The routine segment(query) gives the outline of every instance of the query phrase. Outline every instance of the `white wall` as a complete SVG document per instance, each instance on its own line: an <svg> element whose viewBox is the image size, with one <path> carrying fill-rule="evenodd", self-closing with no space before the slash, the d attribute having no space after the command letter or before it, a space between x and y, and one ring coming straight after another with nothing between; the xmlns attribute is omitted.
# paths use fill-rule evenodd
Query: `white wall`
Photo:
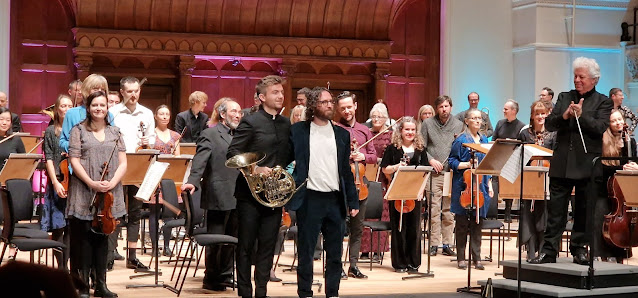
<svg viewBox="0 0 638 298"><path fill-rule="evenodd" d="M0 90L8 94L9 78L9 66L10 32L10 0L1 0L0 3Z"/></svg>
<svg viewBox="0 0 638 298"><path fill-rule="evenodd" d="M452 97L453 101L453 113L457 113L468 108L467 95L474 90L480 95L479 108L485 107L489 109L491 120L494 126L497 120L502 118L502 106L505 101L513 96L513 71L511 2L500 0L442 0L442 18L441 51L442 55L441 92Z"/></svg>

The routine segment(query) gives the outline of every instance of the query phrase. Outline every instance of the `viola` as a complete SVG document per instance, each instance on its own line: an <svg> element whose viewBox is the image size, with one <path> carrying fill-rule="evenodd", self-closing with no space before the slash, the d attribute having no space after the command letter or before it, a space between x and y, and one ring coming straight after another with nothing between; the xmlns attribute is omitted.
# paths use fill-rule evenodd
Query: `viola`
<svg viewBox="0 0 638 298"><path fill-rule="evenodd" d="M395 200L394 203L394 207L397 212L404 213L408 213L414 210L415 206L416 205L414 200ZM400 164L403 166L407 165L409 161L409 159L408 155L404 153L403 157L401 159Z"/></svg>
<svg viewBox="0 0 638 298"><path fill-rule="evenodd" d="M65 190L69 191L69 173L68 158L65 158L60 162L59 167L62 179L58 181L61 183Z"/></svg>
<svg viewBox="0 0 638 298"><path fill-rule="evenodd" d="M480 180L482 179L482 175L478 175L473 173L473 169L475 164L474 154L472 154L471 162L472 168L468 169L463 172L463 179L465 186L464 190L461 191L460 202L461 206L467 209L468 208L472 207L476 209L476 222L479 223L479 210L484 204L484 197L483 193L479 190Z"/></svg>
<svg viewBox="0 0 638 298"><path fill-rule="evenodd" d="M350 165L351 169L355 179L355 185L358 191L359 196L359 200L365 200L368 196L368 189L366 184L364 183L363 178L365 175L365 165L354 160L354 163ZM351 146L353 154L358 152L356 139L353 139Z"/></svg>
<svg viewBox="0 0 638 298"><path fill-rule="evenodd" d="M119 222L112 214L112 209L114 201L114 197L112 191L110 190L106 192L96 192L91 203L91 210L93 214L92 229L95 233L108 235L114 232ZM100 181L104 181L106 176L108 175L108 170L109 164L118 146L119 139L118 138L108 160L103 165Z"/></svg>
<svg viewBox="0 0 638 298"><path fill-rule="evenodd" d="M140 121L139 126L139 131L141 132L142 136L142 137L146 137L146 126L143 121ZM148 145L141 145L137 147L136 152L143 149L153 149Z"/></svg>

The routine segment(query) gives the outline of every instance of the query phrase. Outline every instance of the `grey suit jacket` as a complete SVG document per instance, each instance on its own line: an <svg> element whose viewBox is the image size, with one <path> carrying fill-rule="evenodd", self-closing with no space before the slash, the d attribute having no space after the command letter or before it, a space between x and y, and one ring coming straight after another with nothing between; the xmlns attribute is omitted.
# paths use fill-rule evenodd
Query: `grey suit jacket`
<svg viewBox="0 0 638 298"><path fill-rule="evenodd" d="M193 159L191 170L187 183L193 184L197 189L201 188L202 192L201 208L209 210L219 210L224 211L231 210L236 208L236 200L234 196L235 185L239 172L237 169L226 168L225 164L228 147L233 137L228 133L229 129L221 123L213 127L205 129L201 134L197 142L197 146L196 153Z"/></svg>

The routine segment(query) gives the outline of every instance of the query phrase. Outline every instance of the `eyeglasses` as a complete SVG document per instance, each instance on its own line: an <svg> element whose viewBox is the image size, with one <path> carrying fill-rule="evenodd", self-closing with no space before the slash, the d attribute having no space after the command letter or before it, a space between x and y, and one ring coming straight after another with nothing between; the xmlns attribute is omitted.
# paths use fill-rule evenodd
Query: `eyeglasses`
<svg viewBox="0 0 638 298"><path fill-rule="evenodd" d="M371 119L374 120L380 120L387 119L387 117L383 116L372 116Z"/></svg>
<svg viewBox="0 0 638 298"><path fill-rule="evenodd" d="M325 100L323 101L317 101L317 105L320 106L328 106L326 105L332 104L332 105L336 104L336 101L334 100Z"/></svg>
<svg viewBox="0 0 638 298"><path fill-rule="evenodd" d="M468 118L471 120L482 120L482 117L470 117L472 118Z"/></svg>

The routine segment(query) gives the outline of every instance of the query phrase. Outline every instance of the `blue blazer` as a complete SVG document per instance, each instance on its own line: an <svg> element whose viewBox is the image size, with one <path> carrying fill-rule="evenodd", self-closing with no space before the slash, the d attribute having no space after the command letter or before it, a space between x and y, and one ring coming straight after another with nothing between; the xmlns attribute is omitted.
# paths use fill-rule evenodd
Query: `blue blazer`
<svg viewBox="0 0 638 298"><path fill-rule="evenodd" d="M339 193L343 203L343 209L344 215L347 215L348 209L359 209L359 202L353 175L350 169L349 159L350 153L350 134L344 129L331 123L335 134L337 153L337 162L339 175L340 187ZM291 126L290 142L292 148L292 152L296 165L293 174L296 184L299 185L305 181L308 177L309 162L310 154L309 142L310 128L310 121L301 121ZM295 211L301 207L306 197L306 188L304 185L286 205L287 209Z"/></svg>

